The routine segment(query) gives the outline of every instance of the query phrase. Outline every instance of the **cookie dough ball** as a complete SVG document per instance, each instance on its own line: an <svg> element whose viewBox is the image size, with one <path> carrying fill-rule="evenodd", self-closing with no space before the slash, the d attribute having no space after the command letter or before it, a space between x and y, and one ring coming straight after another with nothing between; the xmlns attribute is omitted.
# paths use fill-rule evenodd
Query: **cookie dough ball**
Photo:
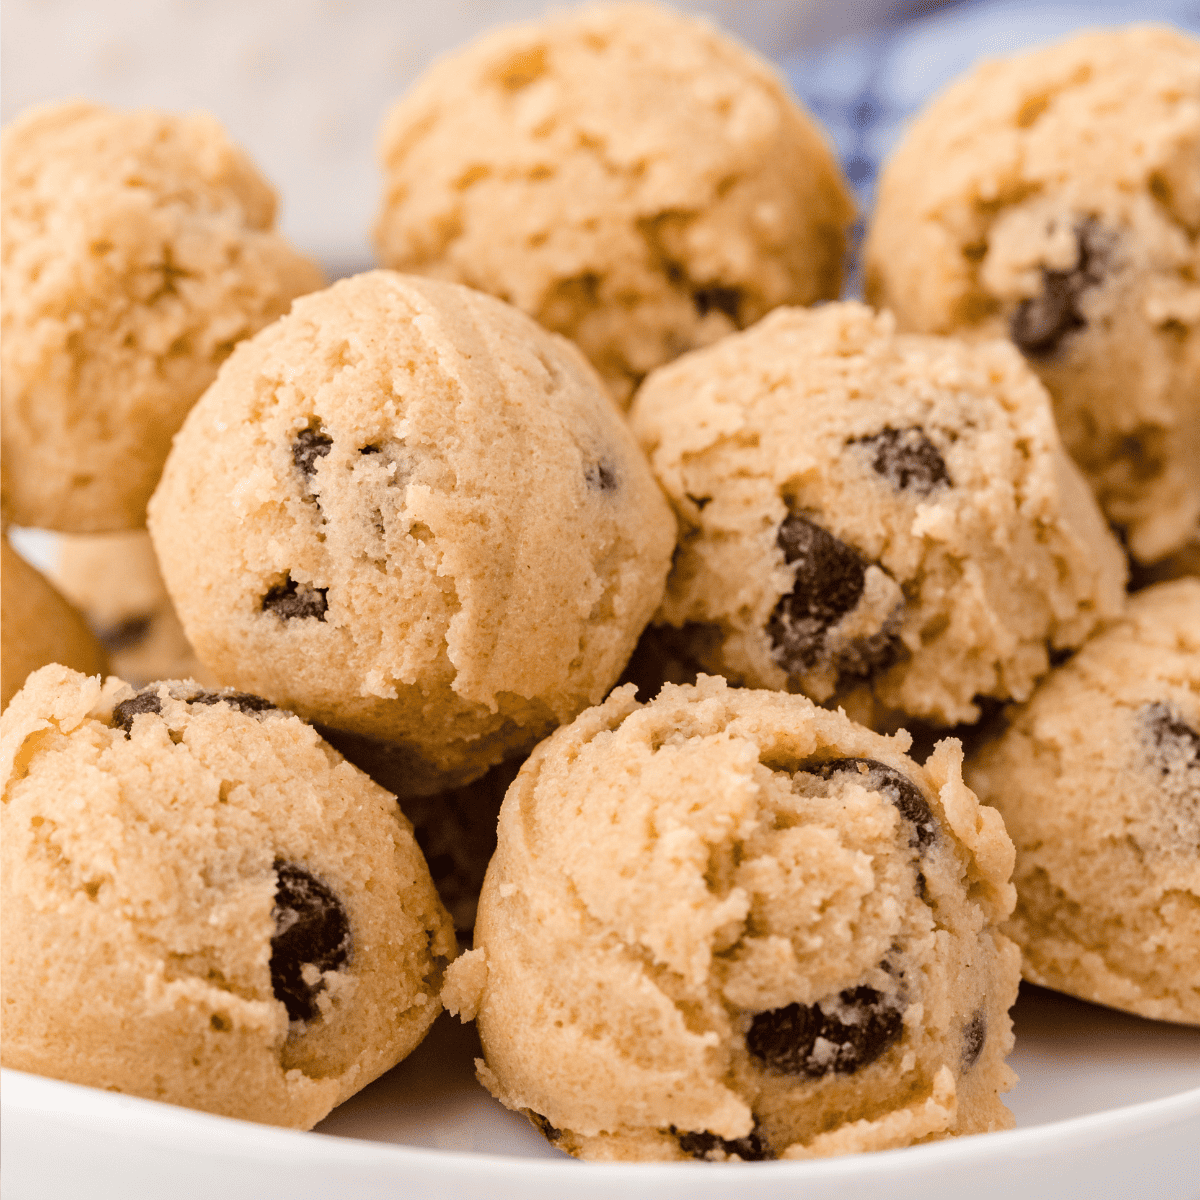
<svg viewBox="0 0 1200 1200"><path fill-rule="evenodd" d="M853 203L823 134L769 65L707 23L651 4L597 5L493 33L435 65L387 117L379 142L386 191L374 238L386 266L463 282L509 301L578 344L623 405L648 370L753 322L778 304L805 304L840 294L846 228L854 218Z"/></svg>
<svg viewBox="0 0 1200 1200"><path fill-rule="evenodd" d="M426 794L468 782L602 698L615 681L661 596L675 537L673 519L627 426L580 353L509 305L458 285L381 271L354 277L296 303L291 314L238 348L179 433L150 511L152 535L169 591L197 655L224 682L270 698L321 724L381 743L406 757L405 792Z"/></svg>
<svg viewBox="0 0 1200 1200"><path fill-rule="evenodd" d="M212 116L199 114L182 117L148 111L118 112L76 101L29 112L5 130L2 145L2 345L3 489L6 509L17 523L81 532L139 528L174 434L235 344L286 311L293 297L322 286L319 270L274 232L275 194Z"/></svg>
<svg viewBox="0 0 1200 1200"><path fill-rule="evenodd" d="M1029 703L1011 714L1005 731L970 760L967 777L982 799L1000 809L1017 849L1017 908L1006 930L1022 946L1025 978L1072 995L1153 1018L1200 1025L1200 580L1190 579L1151 587L1131 598L1125 618L1101 632L1041 684Z"/></svg>
<svg viewBox="0 0 1200 1200"><path fill-rule="evenodd" d="M525 1111L557 1147L592 1159L756 1159L841 1154L1008 1126L1012 1118L997 1096L1015 1081L1003 1059L1013 1044L1008 1009L1017 994L1018 953L995 927L1011 910L1012 847L997 813L980 806L961 781L958 743L945 741L923 769L903 754L908 737L885 738L787 693L730 689L718 678L702 677L697 686L670 686L644 707L626 686L539 746L510 789L501 812L498 849L486 876L472 951L452 965L443 998L449 1010L476 1017L486 1057L480 1079L508 1107Z"/></svg>
<svg viewBox="0 0 1200 1200"><path fill-rule="evenodd" d="M1110 521L1123 530L1135 558L1152 562L1200 535L1200 246L1200 40L1172 29L1142 27L1088 33L1061 44L981 65L927 107L884 172L866 255L869 299L896 312L902 327L922 332L1011 337L1050 389L1065 444L1084 471Z"/></svg>
<svg viewBox="0 0 1200 1200"><path fill-rule="evenodd" d="M58 557L53 574L54 582L82 612L108 653L113 672L136 687L161 679L192 679L211 687L218 682L196 658L164 586L149 535L144 529L119 533L59 536Z"/></svg>
<svg viewBox="0 0 1200 1200"><path fill-rule="evenodd" d="M91 632L81 614L34 568L13 550L5 534L0 542L0 629L2 676L0 683L0 707L5 707L22 686L31 672L50 663L61 663L88 675L103 674L108 667L105 651Z"/></svg>
<svg viewBox="0 0 1200 1200"><path fill-rule="evenodd" d="M946 724L977 719L976 696L1025 698L1048 665L1048 651L1079 645L1102 617L1116 615L1123 604L1124 557L1058 439L1045 390L1010 345L895 334L890 316L847 302L813 310L779 309L754 328L658 370L645 382L631 413L632 423L681 521L681 542L657 622L682 628L691 651L704 666L752 686L802 691L818 701L841 700L848 688L867 688L871 704Z"/></svg>
<svg viewBox="0 0 1200 1200"><path fill-rule="evenodd" d="M113 677L106 686L55 665L36 673L2 716L0 742L4 1036L4 1066L257 1121L306 1128L405 1056L419 1042L439 1011L440 977L456 941L409 826L393 798L330 749L302 720L246 693L202 691L192 682L163 682L137 693Z"/></svg>

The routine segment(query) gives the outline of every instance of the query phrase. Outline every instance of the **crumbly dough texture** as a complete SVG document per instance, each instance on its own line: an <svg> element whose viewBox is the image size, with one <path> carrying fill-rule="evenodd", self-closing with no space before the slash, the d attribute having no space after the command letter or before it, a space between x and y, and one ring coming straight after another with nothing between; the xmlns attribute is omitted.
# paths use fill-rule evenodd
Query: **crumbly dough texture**
<svg viewBox="0 0 1200 1200"><path fill-rule="evenodd" d="M85 674L101 674L108 668L105 652L81 615L40 572L26 562L12 547L6 534L0 543L0 680L0 708L5 707L22 686L31 672L50 663L62 663Z"/></svg>
<svg viewBox="0 0 1200 1200"><path fill-rule="evenodd" d="M168 681L137 695L114 676L105 684L53 665L33 675L0 720L0 777L3 781L2 908L3 1063L8 1067L266 1123L306 1128L410 1052L438 1014L441 970L455 952L455 935L396 800L332 751L302 720L242 694L205 693L191 681Z"/></svg>
<svg viewBox="0 0 1200 1200"><path fill-rule="evenodd" d="M729 688L720 678L702 677L696 687L668 685L650 705L638 705L628 685L541 744L521 770L501 809L498 849L484 882L472 951L453 963L443 995L448 1010L477 1020L485 1055L479 1078L507 1107L524 1111L559 1148L589 1159L794 1158L882 1148L1012 1124L997 1095L1016 1080L1003 1061L1013 1042L1008 1011L1017 991L1018 953L996 926L1012 909L1012 847L997 812L980 806L961 781L958 743L944 741L923 769L904 755L907 734L885 739L796 695Z"/></svg>
<svg viewBox="0 0 1200 1200"><path fill-rule="evenodd" d="M321 272L273 230L276 195L209 114L177 116L150 111L117 112L84 102L70 102L28 112L4 130L2 145L2 337L3 491L7 515L17 523L77 532L139 528L175 431L235 343L284 313L293 297L322 286Z"/></svg>
<svg viewBox="0 0 1200 1200"><path fill-rule="evenodd" d="M1048 650L1079 645L1101 618L1117 615L1123 603L1124 557L1057 436L1046 392L1010 344L895 334L892 319L854 302L807 310L780 308L752 329L655 371L637 395L630 419L678 516L682 536L657 622L681 629L686 646L704 667L751 686L790 690L949 724L977 719L976 696L1025 699L1048 666Z"/></svg>
<svg viewBox="0 0 1200 1200"><path fill-rule="evenodd" d="M1132 597L1124 618L1103 631L1042 683L1029 703L1011 713L1004 733L971 757L966 775L982 799L1000 809L1017 849L1017 909L1005 929L1022 946L1025 977L1037 983L1150 1018L1200 1024L1200 687L1200 579L1154 585Z"/></svg>
<svg viewBox="0 0 1200 1200"><path fill-rule="evenodd" d="M238 348L181 430L150 509L150 528L167 586L198 657L224 682L266 696L321 724L385 744L407 757L405 791L424 795L468 782L600 699L614 683L661 596L676 536L672 515L620 413L578 350L506 303L455 284L378 270L298 301L289 315Z"/></svg>
<svg viewBox="0 0 1200 1200"><path fill-rule="evenodd" d="M136 687L161 679L192 679L207 686L217 686L217 680L196 658L164 586L149 535L145 530L106 534L59 535L58 554L52 573L55 584L78 607L109 654L112 672Z"/></svg>
<svg viewBox="0 0 1200 1200"><path fill-rule="evenodd" d="M927 106L884 171L866 254L867 298L895 311L902 327L922 332L1014 337L1051 391L1065 444L1086 474L1111 522L1124 530L1133 556L1150 563L1200 535L1200 236L1200 40L1175 29L1137 27L1081 34L1068 41L977 67Z"/></svg>
<svg viewBox="0 0 1200 1200"><path fill-rule="evenodd" d="M546 326L575 340L623 404L649 369L752 323L777 304L806 304L839 295L846 230L855 215L849 193L823 134L767 63L702 20L646 4L595 5L491 33L433 66L389 114L378 141L386 189L374 236L382 260L388 266L466 283L516 304Z"/></svg>

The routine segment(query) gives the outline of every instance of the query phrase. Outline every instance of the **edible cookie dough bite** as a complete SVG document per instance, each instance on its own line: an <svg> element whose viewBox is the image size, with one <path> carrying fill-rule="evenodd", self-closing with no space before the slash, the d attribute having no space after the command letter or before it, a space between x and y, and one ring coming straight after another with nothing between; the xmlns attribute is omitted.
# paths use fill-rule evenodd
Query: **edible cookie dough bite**
<svg viewBox="0 0 1200 1200"><path fill-rule="evenodd" d="M79 612L33 567L12 548L5 533L0 541L0 655L0 707L6 706L31 672L50 663L61 663L90 676L102 674L108 669L106 655Z"/></svg>
<svg viewBox="0 0 1200 1200"><path fill-rule="evenodd" d="M59 535L57 561L52 572L55 583L84 615L110 656L111 671L137 687L159 679L192 679L207 686L217 682L193 653L163 584L149 535L144 529L111 534Z"/></svg>
<svg viewBox="0 0 1200 1200"><path fill-rule="evenodd" d="M1168 28L1135 27L1082 34L1064 43L981 65L950 87L918 117L881 177L878 202L866 250L867 298L895 311L902 327L922 332L1011 337L1048 386L1066 447L1082 467L1109 520L1123 531L1135 559L1152 563L1200 535L1200 237L1200 40Z"/></svg>
<svg viewBox="0 0 1200 1200"><path fill-rule="evenodd" d="M265 1123L306 1128L404 1057L418 1043L438 1013L442 970L455 951L454 934L406 820L392 797L347 763L301 720L248 693L203 691L191 681L164 681L136 693L114 677L106 684L53 665L33 675L0 720L2 855L3 1063L9 1067Z"/></svg>
<svg viewBox="0 0 1200 1200"><path fill-rule="evenodd" d="M450 1010L477 1021L486 1059L479 1078L508 1107L523 1111L560 1149L590 1159L794 1159L890 1147L1012 1124L997 1094L1015 1082L1003 1059L1013 1044L1008 1012L1017 988L1018 954L996 926L1012 909L1012 847L997 813L979 805L960 779L958 743L944 741L923 769L905 755L906 736L885 739L796 695L728 688L722 679L702 677L696 686L667 685L652 704L639 705L628 685L539 745L510 788L501 811L498 846L484 883L472 950L452 964L442 998Z"/></svg>
<svg viewBox="0 0 1200 1200"><path fill-rule="evenodd" d="M780 309L753 328L652 373L636 398L630 419L680 520L681 539L657 623L681 629L680 643L706 668L748 685L805 693L817 701L849 702L947 725L979 718L975 697L1025 698L1048 665L1050 651L1079 645L1102 617L1117 615L1123 602L1124 558L1078 472L1061 448L1043 387L1009 344L895 334L891 318L853 302L811 309Z"/></svg>
<svg viewBox="0 0 1200 1200"><path fill-rule="evenodd" d="M428 794L467 783L599 700L614 683L661 596L675 539L675 522L629 429L578 350L506 303L455 284L379 271L346 280L297 302L289 315L239 347L181 429L150 509L150 528L168 589L197 655L223 682L267 697L351 738L379 742L406 763L398 781L408 794Z"/></svg>
<svg viewBox="0 0 1200 1200"><path fill-rule="evenodd" d="M1132 597L1124 617L1098 634L1040 685L1030 702L1009 715L1007 729L968 761L967 777L982 799L1000 809L1017 849L1017 908L1005 929L1022 947L1026 979L1085 999L1158 1019L1200 1024L1200 702L1200 578L1152 586Z"/></svg>
<svg viewBox="0 0 1200 1200"><path fill-rule="evenodd" d="M276 196L242 151L232 144L217 121L206 113L179 116L150 111L120 112L78 101L31 110L4 130L2 145L2 391L3 493L6 510L16 523L79 532L139 528L175 431L235 344L286 311L292 298L322 285L319 269L273 230Z"/></svg>
<svg viewBox="0 0 1200 1200"><path fill-rule="evenodd" d="M755 321L780 303L805 304L839 295L846 233L855 209L825 136L769 64L704 21L646 3L589 6L492 33L434 65L389 114L378 141L386 188L374 236L384 265L468 284L509 301L579 345L623 405L650 369Z"/></svg>

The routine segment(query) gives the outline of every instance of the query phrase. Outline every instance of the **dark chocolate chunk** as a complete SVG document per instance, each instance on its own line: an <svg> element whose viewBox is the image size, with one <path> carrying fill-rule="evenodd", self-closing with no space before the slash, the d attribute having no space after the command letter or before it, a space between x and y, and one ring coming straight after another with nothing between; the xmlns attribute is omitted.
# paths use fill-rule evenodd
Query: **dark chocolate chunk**
<svg viewBox="0 0 1200 1200"><path fill-rule="evenodd" d="M542 1135L547 1141L554 1145L562 1138L563 1131L555 1126L544 1116L531 1109L525 1109L525 1114L530 1122Z"/></svg>
<svg viewBox="0 0 1200 1200"><path fill-rule="evenodd" d="M255 713L275 710L276 706L266 699L249 693L239 692L218 693L205 691L188 698L188 704L214 705L223 702L244 713Z"/></svg>
<svg viewBox="0 0 1200 1200"><path fill-rule="evenodd" d="M327 609L327 588L315 588L299 584L289 576L286 584L272 587L262 601L262 611L269 611L284 620L312 617L324 622Z"/></svg>
<svg viewBox="0 0 1200 1200"><path fill-rule="evenodd" d="M715 310L724 313L736 324L738 322L741 297L740 288L715 285L697 289L693 293L693 301L698 315L702 317Z"/></svg>
<svg viewBox="0 0 1200 1200"><path fill-rule="evenodd" d="M975 1066L982 1052L987 1038L988 1026L986 1009L980 1008L963 1030L963 1039L960 1063L960 1072L965 1073Z"/></svg>
<svg viewBox="0 0 1200 1200"><path fill-rule="evenodd" d="M1183 720L1174 706L1159 701L1143 706L1139 714L1148 738L1156 762L1164 775L1168 774L1173 766L1200 767L1200 734Z"/></svg>
<svg viewBox="0 0 1200 1200"><path fill-rule="evenodd" d="M271 941L270 973L274 995L285 1004L290 1020L308 1022L318 1014L316 996L325 984L308 985L303 978L303 966L311 963L321 972L339 970L348 961L351 941L349 923L344 909L331 889L300 866L277 859L274 864L277 879L275 901L272 916L277 930Z"/></svg>
<svg viewBox="0 0 1200 1200"><path fill-rule="evenodd" d="M943 486L953 486L942 455L920 427L915 426L900 430L888 426L875 435L852 439L850 444L860 444L873 449L872 468L896 489L924 496Z"/></svg>
<svg viewBox="0 0 1200 1200"><path fill-rule="evenodd" d="M1042 290L1040 295L1021 301L1010 317L1010 337L1027 358L1046 358L1057 352L1067 335L1087 324L1079 306L1079 299L1087 289L1100 282L1102 265L1109 243L1094 218L1089 217L1080 222L1075 229L1078 251L1077 264L1068 271L1042 270Z"/></svg>
<svg viewBox="0 0 1200 1200"><path fill-rule="evenodd" d="M129 618L115 625L98 631L98 638L109 654L117 654L135 647L144 641L151 628L152 618L144 614Z"/></svg>
<svg viewBox="0 0 1200 1200"><path fill-rule="evenodd" d="M332 446L332 439L320 429L311 427L301 430L292 444L292 455L294 463L307 478L315 475L317 459L323 457L329 453Z"/></svg>
<svg viewBox="0 0 1200 1200"><path fill-rule="evenodd" d="M840 773L850 773L869 787L883 793L911 825L910 845L925 847L936 839L937 826L928 802L918 787L897 769L876 760L864 758L840 758L804 765L803 770L827 780Z"/></svg>
<svg viewBox="0 0 1200 1200"><path fill-rule="evenodd" d="M903 1015L899 1008L885 1001L881 994L867 985L840 992L838 999L843 1010L838 1015L826 1015L819 1005L804 1006L794 1003L785 1007L755 1014L746 1039L747 1050L769 1069L783 1074L816 1078L832 1072L850 1074L878 1058L903 1035ZM825 1042L818 1052L817 1040Z"/></svg>
<svg viewBox="0 0 1200 1200"><path fill-rule="evenodd" d="M597 463L589 465L585 472L585 478L588 485L593 491L612 492L617 490L618 482L615 467L605 459Z"/></svg>
<svg viewBox="0 0 1200 1200"><path fill-rule="evenodd" d="M726 1139L708 1131L680 1131L672 1125L669 1132L677 1138L681 1149L695 1159L708 1160L718 1152L726 1156L735 1156L744 1161L766 1161L776 1157L756 1127L748 1136L736 1139Z"/></svg>
<svg viewBox="0 0 1200 1200"><path fill-rule="evenodd" d="M768 634L772 641L775 658L786 671L795 674L816 664L823 649L825 630L858 605L864 589L866 563L856 551L803 516L791 513L782 523L777 534L777 543L784 552L786 562L797 566L793 590L781 598L768 622Z"/></svg>
<svg viewBox="0 0 1200 1200"><path fill-rule="evenodd" d="M122 701L114 706L112 717L114 728L122 728L127 735L131 734L134 717L139 714L148 713L161 714L161 701L155 686L137 693L134 697Z"/></svg>

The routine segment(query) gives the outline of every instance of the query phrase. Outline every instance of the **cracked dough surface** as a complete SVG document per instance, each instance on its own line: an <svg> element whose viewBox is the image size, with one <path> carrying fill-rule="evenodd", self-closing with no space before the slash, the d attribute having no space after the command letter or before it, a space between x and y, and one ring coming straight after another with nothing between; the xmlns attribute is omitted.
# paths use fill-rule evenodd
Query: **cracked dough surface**
<svg viewBox="0 0 1200 1200"><path fill-rule="evenodd" d="M455 280L503 297L579 345L623 404L649 369L752 322L780 303L805 304L838 296L853 204L825 137L770 65L702 20L646 4L595 5L495 32L435 64L389 114L378 141L386 188L374 236L384 265Z"/></svg>
<svg viewBox="0 0 1200 1200"><path fill-rule="evenodd" d="M1081 34L1068 41L980 65L929 104L884 170L866 252L867 296L874 303L895 310L902 328L924 332L1014 336L1050 390L1065 444L1085 472L1109 520L1124 530L1133 556L1150 563L1200 538L1200 199L1200 41L1176 29L1135 27Z"/></svg>
<svg viewBox="0 0 1200 1200"><path fill-rule="evenodd" d="M1006 732L971 757L966 776L981 798L1001 811L1017 849L1017 908L1005 930L1022 946L1026 978L1088 1000L1158 1019L1200 1024L1200 578L1154 585L1131 597L1125 616L1099 633L1041 684L1029 703L1008 715Z"/></svg>
<svg viewBox="0 0 1200 1200"><path fill-rule="evenodd" d="M674 520L625 421L578 350L500 300L454 284L378 270L298 301L290 314L238 348L181 430L150 508L150 529L168 590L199 658L224 682L270 698L327 727L386 744L406 759L406 790L427 794L470 781L599 700L615 681L661 596L675 537Z"/></svg>
<svg viewBox="0 0 1200 1200"><path fill-rule="evenodd" d="M680 545L656 623L681 628L687 648L704 667L751 686L801 691L822 702L835 698L871 712L876 706L945 724L978 719L975 696L1026 698L1049 664L1049 650L1079 645L1101 618L1118 615L1123 604L1124 556L1058 439L1045 390L1009 344L895 334L891 317L855 303L834 303L811 310L780 308L753 328L655 371L639 392L629 417L681 524Z"/></svg>
<svg viewBox="0 0 1200 1200"><path fill-rule="evenodd" d="M2 287L3 489L6 517L20 524L80 532L139 528L175 432L234 345L285 312L292 298L323 285L320 270L273 231L276 194L213 117L200 113L180 117L148 110L119 112L77 100L31 111L6 127L3 136Z"/></svg>
<svg viewBox="0 0 1200 1200"><path fill-rule="evenodd" d="M473 950L452 964L443 997L449 1010L477 1020L486 1058L480 1080L509 1107L524 1111L558 1147L588 1159L643 1159L804 1157L887 1147L1012 1124L997 1095L1014 1081L1003 1059L1013 1044L1007 1011L1016 994L1017 950L996 928L1012 906L1012 848L995 811L981 807L960 780L958 743L944 741L923 769L904 755L907 734L887 739L794 695L729 688L722 679L704 676L696 686L667 686L653 703L640 706L627 685L542 743L519 773L501 809L498 844L480 899Z"/></svg>
<svg viewBox="0 0 1200 1200"><path fill-rule="evenodd" d="M3 998L4 1066L260 1122L306 1128L401 1059L418 1043L438 1013L442 966L456 953L453 931L404 816L392 796L346 762L300 719L240 693L225 700L189 681L161 683L138 695L114 676L107 683L52 665L34 675L0 718ZM309 940L285 937L298 923Z"/></svg>

